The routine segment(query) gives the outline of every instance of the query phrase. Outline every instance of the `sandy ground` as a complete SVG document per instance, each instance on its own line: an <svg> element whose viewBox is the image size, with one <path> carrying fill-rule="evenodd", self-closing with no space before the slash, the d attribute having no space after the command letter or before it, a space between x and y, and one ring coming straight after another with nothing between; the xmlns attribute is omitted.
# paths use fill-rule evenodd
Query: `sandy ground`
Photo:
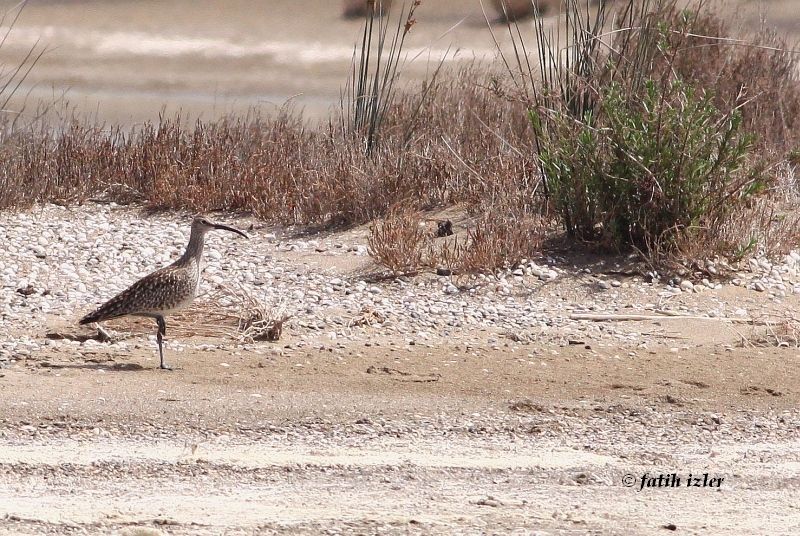
<svg viewBox="0 0 800 536"><path fill-rule="evenodd" d="M318 345L284 352L292 333L259 354L236 348L208 351L190 350L170 355L178 370L160 372L152 343L145 339L124 353L109 352L102 344L68 350L47 349L0 371L0 534L431 534L658 534L796 534L800 527L800 352L794 348L741 345L742 330L719 322L669 319L635 327L675 334L638 351L583 339L572 344L506 339L492 345L478 332L474 339L437 339L418 344L369 337L332 348L321 338ZM763 295L730 287L715 296L753 305ZM678 487L640 487L651 477L674 474L681 479ZM705 487L686 486L690 475L705 475ZM52 319L57 329L78 331L60 319ZM797 300L787 299L781 307L793 310Z"/></svg>
<svg viewBox="0 0 800 536"><path fill-rule="evenodd" d="M151 527L166 534L343 533L651 534L674 525L684 534L789 534L797 531L800 458L796 386L800 377L796 351L715 351L710 348L626 358L609 349L592 353L574 348L547 349L531 364L507 352L480 349L473 355L442 347L394 356L373 346L358 349L361 356L336 359L319 351L286 359L200 352L171 374L154 369L150 353L125 356L41 356L21 366L2 371L0 398L0 534L106 534L134 527ZM689 473L725 478L719 488L638 489L644 474L677 473L685 483ZM634 475L634 488L623 486L624 475Z"/></svg>

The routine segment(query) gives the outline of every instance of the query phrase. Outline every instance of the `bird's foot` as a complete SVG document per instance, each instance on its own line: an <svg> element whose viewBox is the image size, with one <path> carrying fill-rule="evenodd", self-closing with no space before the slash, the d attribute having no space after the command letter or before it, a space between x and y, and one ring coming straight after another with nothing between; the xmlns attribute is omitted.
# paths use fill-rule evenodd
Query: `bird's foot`
<svg viewBox="0 0 800 536"><path fill-rule="evenodd" d="M172 366L165 363L161 363L160 365L160 369L164 370L168 370L170 371L174 370Z"/></svg>

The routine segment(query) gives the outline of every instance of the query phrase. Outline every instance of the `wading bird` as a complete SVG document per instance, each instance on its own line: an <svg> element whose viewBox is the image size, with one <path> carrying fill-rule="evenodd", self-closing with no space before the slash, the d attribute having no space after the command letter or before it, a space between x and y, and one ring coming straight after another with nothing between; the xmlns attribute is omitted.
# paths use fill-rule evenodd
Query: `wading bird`
<svg viewBox="0 0 800 536"><path fill-rule="evenodd" d="M160 369L172 369L164 362L163 347L163 338L166 332L165 316L190 305L198 293L204 243L206 233L215 229L226 230L248 238L246 234L234 228L221 224L214 223L201 215L193 219L189 242L183 255L173 263L146 276L135 283L80 320L79 324L87 324L127 316L137 316L153 318L158 326L157 337L160 359Z"/></svg>

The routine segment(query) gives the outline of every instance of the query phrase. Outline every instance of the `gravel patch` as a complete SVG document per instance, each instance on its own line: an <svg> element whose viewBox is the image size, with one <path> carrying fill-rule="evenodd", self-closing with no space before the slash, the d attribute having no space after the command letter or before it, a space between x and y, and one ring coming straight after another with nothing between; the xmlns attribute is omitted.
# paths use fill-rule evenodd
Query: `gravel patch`
<svg viewBox="0 0 800 536"><path fill-rule="evenodd" d="M740 287L767 299L768 303L780 309L782 301L800 292L800 253L794 251L777 263L764 258L751 260L726 284L706 278L647 282L641 277L620 277L569 264L565 259L544 256L499 274L464 277L430 275L381 281L371 276L365 231L297 238L290 230L271 228L245 218L224 218L225 222L250 231L251 241L235 239L222 233L212 233L206 243L204 276L200 292L208 293L223 285L242 288L268 306L291 315L292 344L283 350L323 343L332 346L350 341L369 341L379 337L393 338L407 345L423 345L460 337L496 347L540 341L573 344L591 341L641 348L649 343L638 324L580 322L569 319L574 312L612 313L643 313L659 309L711 317L751 316L755 311L742 307L739 300L720 295L725 288ZM80 345L89 349L97 342L43 340L42 333L55 317L67 325L146 274L173 261L182 253L188 239L190 217L177 215L144 216L140 211L110 203L68 208L47 204L28 211L0 215L0 337L0 366L31 355L43 345ZM710 275L731 267L710 263L705 270ZM169 349L177 352L192 344L172 340ZM114 344L124 351L128 343L121 341ZM204 342L200 349L217 347Z"/></svg>

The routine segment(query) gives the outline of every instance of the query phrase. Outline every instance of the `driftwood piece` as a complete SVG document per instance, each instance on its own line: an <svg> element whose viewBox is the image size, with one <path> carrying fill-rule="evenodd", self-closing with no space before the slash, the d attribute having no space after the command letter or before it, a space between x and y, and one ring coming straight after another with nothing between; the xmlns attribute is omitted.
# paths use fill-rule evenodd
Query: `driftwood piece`
<svg viewBox="0 0 800 536"><path fill-rule="evenodd" d="M671 312L661 312L653 315L641 314L616 314L594 313L574 313L570 314L570 319L575 320L586 320L598 322L605 321L657 321L674 319L714 321L756 325L767 325L767 323L749 318L713 317L694 315L684 315Z"/></svg>

